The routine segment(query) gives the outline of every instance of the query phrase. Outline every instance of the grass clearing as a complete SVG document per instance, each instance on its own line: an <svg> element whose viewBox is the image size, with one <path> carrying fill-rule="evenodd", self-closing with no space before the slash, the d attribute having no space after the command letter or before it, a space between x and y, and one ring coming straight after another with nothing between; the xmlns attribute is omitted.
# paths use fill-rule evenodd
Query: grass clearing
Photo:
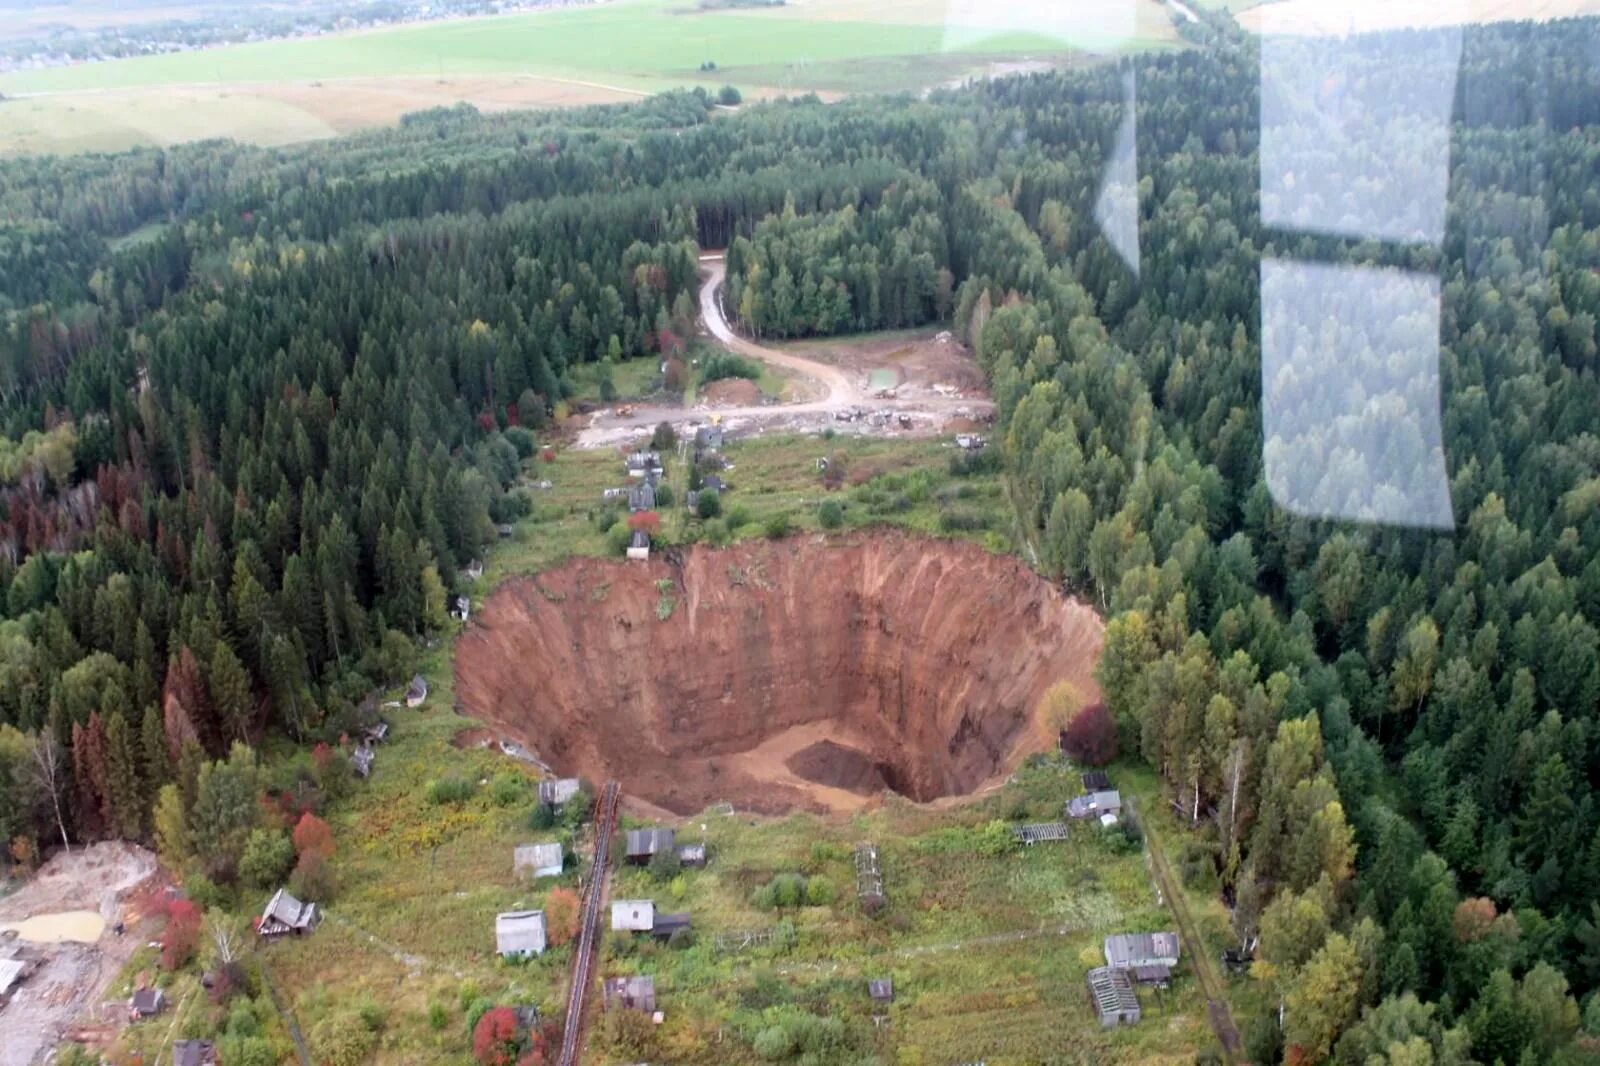
<svg viewBox="0 0 1600 1066"><path fill-rule="evenodd" d="M321 138L396 120L408 112L465 101L486 110L624 101L675 87L738 85L750 98L784 92L912 91L977 75L1061 65L1088 49L1106 52L1172 44L1171 21L1157 0L1138 0L1138 15L1106 32L1099 9L1069 18L1020 18L1016 11L911 0L867 9L830 0L774 8L685 12L681 0L619 0L544 11L463 19L12 72L0 76L0 154L107 150L225 136L271 145Z"/></svg>
<svg viewBox="0 0 1600 1066"><path fill-rule="evenodd" d="M882 23L870 20L786 21L780 33L766 20L743 13L715 13L684 17L674 14L674 0L623 0L615 3L292 40L267 41L215 49L18 72L0 78L0 92L25 92L384 76L426 76L537 73L582 77L615 84L614 77L658 79L656 86L717 80L718 74L699 75L700 64L711 60L721 66L757 65L800 61L825 62L877 56L938 54L947 50L945 27L939 23ZM977 54L1054 54L1071 49L1073 42L1047 34L1002 28L998 33L980 32L959 49Z"/></svg>

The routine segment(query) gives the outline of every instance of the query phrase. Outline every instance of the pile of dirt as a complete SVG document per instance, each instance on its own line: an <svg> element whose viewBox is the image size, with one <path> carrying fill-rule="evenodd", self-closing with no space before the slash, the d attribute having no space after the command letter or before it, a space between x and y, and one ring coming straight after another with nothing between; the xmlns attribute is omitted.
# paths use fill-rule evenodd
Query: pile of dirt
<svg viewBox="0 0 1600 1066"><path fill-rule="evenodd" d="M762 399L761 390L755 382L741 378L728 378L713 382L702 390L702 400L707 404L713 406L745 407L759 404Z"/></svg>
<svg viewBox="0 0 1600 1066"><path fill-rule="evenodd" d="M580 558L540 576L510 581L491 596L457 647L456 692L466 712L526 745L562 773L621 780L625 793L682 815L722 801L759 811L853 809L887 787L918 802L963 795L1002 780L1021 758L1054 742L1038 711L1043 694L1058 681L1071 682L1086 699L1099 698L1092 671L1103 638L1099 617L1008 556L990 554L973 545L878 533L837 541L812 536L750 543L722 550L698 547L644 564Z"/></svg>

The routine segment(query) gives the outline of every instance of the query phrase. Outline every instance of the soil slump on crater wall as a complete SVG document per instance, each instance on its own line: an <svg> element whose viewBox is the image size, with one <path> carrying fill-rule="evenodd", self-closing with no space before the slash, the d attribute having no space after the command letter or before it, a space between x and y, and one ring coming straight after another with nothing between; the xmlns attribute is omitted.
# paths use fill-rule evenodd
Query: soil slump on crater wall
<svg viewBox="0 0 1600 1066"><path fill-rule="evenodd" d="M746 543L729 549L690 548L673 560L657 556L647 563L580 558L542 575L510 581L493 594L458 644L456 690L465 712L518 739L562 773L620 781L626 794L684 815L721 801L760 811L851 809L887 788L921 802L971 792L1004 777L1020 759L1055 742L1037 711L1044 693L1059 681L1070 681L1085 700L1099 698L1092 674L1102 637L1099 618L1014 559L964 544L884 533L832 541L817 537Z"/></svg>

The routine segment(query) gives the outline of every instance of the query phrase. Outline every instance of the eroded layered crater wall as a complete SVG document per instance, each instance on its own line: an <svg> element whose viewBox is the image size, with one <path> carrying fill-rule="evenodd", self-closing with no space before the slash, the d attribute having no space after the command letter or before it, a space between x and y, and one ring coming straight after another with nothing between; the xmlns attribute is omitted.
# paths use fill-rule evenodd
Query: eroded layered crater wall
<svg viewBox="0 0 1600 1066"><path fill-rule="evenodd" d="M1008 772L1017 760L1054 740L1036 712L1044 693L1058 681L1070 681L1085 699L1097 698L1092 674L1102 635L1098 617L1011 558L964 544L883 533L836 540L808 537L750 543L727 549L690 548L673 560L657 558L646 564L582 558L535 577L510 581L491 597L457 647L457 693L466 712L517 738L562 772L619 780L630 794L685 814L724 800L765 810L847 807L884 785L919 801L969 792Z"/></svg>

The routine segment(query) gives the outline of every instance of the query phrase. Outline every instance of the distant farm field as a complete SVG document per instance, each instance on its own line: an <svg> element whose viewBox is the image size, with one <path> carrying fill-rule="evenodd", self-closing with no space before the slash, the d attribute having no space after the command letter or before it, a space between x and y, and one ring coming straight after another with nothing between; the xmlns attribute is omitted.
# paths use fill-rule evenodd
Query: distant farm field
<svg viewBox="0 0 1600 1066"><path fill-rule="evenodd" d="M785 91L841 92L915 89L971 76L1064 63L1073 53L1171 45L1176 39L1171 19L1160 0L1095 0L1068 19L1052 12L1071 5L980 5L968 0L892 0L872 5L836 0L805 0L777 9L701 11L684 0L619 0L613 3L532 13L421 24L369 32L254 43L223 48L18 72L0 77L0 153L104 149L222 135L271 144L330 136L358 127L390 122L407 111L464 100L488 108L611 102L679 86L734 84L751 94Z"/></svg>

